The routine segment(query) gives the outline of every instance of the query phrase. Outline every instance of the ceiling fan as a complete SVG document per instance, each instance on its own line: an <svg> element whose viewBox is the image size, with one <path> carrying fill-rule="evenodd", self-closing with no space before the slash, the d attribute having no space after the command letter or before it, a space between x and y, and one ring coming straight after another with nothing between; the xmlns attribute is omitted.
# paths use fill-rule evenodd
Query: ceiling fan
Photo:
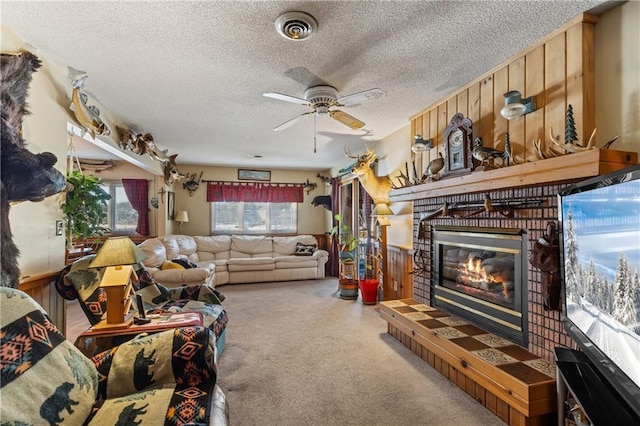
<svg viewBox="0 0 640 426"><path fill-rule="evenodd" d="M271 92L262 94L266 97L307 106L311 107L313 111L308 111L273 128L274 131L280 131L290 127L307 115L316 113L320 115L328 114L332 118L349 127L355 130L360 129L365 126L364 122L338 109L329 109L335 107L348 107L356 105L369 100L380 99L386 96L384 91L376 88L352 94L342 97L338 97L338 92L334 87L326 85L318 85L308 88L304 93L304 99L279 93Z"/></svg>

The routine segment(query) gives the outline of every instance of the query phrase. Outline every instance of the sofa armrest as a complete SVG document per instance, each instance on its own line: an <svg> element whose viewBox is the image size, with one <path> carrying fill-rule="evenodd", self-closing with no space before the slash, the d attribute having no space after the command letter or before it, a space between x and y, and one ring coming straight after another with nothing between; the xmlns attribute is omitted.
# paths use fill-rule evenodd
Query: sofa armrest
<svg viewBox="0 0 640 426"><path fill-rule="evenodd" d="M329 259L328 258L329 256L329 254L326 250L318 249L313 253L312 257Z"/></svg>
<svg viewBox="0 0 640 426"><path fill-rule="evenodd" d="M177 287L186 284L204 284L211 285L213 281L215 267L212 263L206 268L173 269L158 270L151 272L153 279L157 282L168 287Z"/></svg>
<svg viewBox="0 0 640 426"><path fill-rule="evenodd" d="M92 360L101 376L98 392L100 397L104 399L122 397L142 390L177 384L193 386L199 386L209 382L213 386L216 380L215 349L215 338L212 332L205 326L172 329L149 335L144 335L94 356Z"/></svg>

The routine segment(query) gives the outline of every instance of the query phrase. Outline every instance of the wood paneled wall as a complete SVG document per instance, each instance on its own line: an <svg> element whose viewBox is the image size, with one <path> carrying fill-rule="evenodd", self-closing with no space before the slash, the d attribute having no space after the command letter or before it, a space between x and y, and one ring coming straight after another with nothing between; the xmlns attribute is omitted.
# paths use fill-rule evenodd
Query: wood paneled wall
<svg viewBox="0 0 640 426"><path fill-rule="evenodd" d="M55 272L45 273L24 278L20 281L19 290L23 291L33 298L36 302L40 304L48 314L51 320L62 334L66 334L66 302L58 293L55 287L55 280L58 274L58 271Z"/></svg>
<svg viewBox="0 0 640 426"><path fill-rule="evenodd" d="M473 122L473 139L479 136L483 137L484 146L503 149L505 134L509 133L513 153L520 159L536 159L533 141L537 139L548 141L550 128L564 142L566 109L570 103L573 107L576 129L580 141L587 141L595 127L594 30L597 16L582 14L528 48L462 88L452 95L430 106L410 118L412 138L417 134L434 141L434 148L415 160L421 171L430 160L436 159L438 150L444 154L442 143L444 130L456 112L460 112ZM537 110L521 118L508 121L499 114L504 104L504 93L511 90L519 90L523 97L535 96Z"/></svg>
<svg viewBox="0 0 640 426"><path fill-rule="evenodd" d="M411 274L413 267L412 256L413 250L395 246L387 245L387 258L386 260L388 277L385 281L384 296L385 300L403 299L412 297L413 289L413 277Z"/></svg>

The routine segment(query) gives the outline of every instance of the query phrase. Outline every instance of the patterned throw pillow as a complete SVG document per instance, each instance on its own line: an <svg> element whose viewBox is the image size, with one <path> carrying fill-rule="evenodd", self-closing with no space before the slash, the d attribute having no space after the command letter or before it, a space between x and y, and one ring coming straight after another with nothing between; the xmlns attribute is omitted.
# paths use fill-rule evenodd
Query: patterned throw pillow
<svg viewBox="0 0 640 426"><path fill-rule="evenodd" d="M316 250L316 244L307 245L299 242L296 245L294 255L299 256L311 256Z"/></svg>

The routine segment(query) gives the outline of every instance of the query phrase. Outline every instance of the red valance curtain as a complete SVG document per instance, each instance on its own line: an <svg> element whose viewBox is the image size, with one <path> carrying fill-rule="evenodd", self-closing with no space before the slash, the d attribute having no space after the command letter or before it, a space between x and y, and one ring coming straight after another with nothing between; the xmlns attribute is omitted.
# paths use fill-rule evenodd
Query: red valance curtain
<svg viewBox="0 0 640 426"><path fill-rule="evenodd" d="M281 203L289 203L293 202L300 203L304 202L303 185L294 183L273 183L251 182L207 182L207 202L258 202Z"/></svg>
<svg viewBox="0 0 640 426"><path fill-rule="evenodd" d="M148 182L144 179L122 179L123 186L127 197L132 207L138 214L138 220L136 230L137 233L141 235L149 235L148 202Z"/></svg>

